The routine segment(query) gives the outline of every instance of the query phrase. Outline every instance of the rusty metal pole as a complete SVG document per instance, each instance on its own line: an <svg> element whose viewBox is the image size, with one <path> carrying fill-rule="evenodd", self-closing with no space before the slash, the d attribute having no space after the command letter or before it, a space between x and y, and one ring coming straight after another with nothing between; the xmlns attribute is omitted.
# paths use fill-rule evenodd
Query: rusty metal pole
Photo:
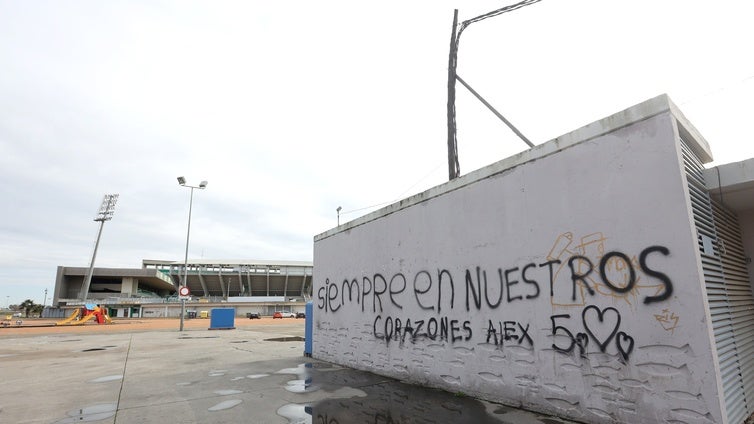
<svg viewBox="0 0 754 424"><path fill-rule="evenodd" d="M449 181L457 178L460 174L460 167L458 157L456 116L455 109L455 85L456 79L460 79L457 75L457 62L458 46L461 34L466 27L471 24L479 21L505 13L510 12L541 1L542 0L523 0L518 3L501 8L462 22L459 27L458 20L458 9L454 9L454 15L450 46L448 72L448 93L447 116L448 138L448 157ZM531 147L534 146L527 138L477 93L470 88L465 82L461 80L462 84L466 87L521 138L525 142Z"/></svg>
<svg viewBox="0 0 754 424"><path fill-rule="evenodd" d="M448 132L448 160L449 180L453 180L459 176L460 170L458 159L455 112L455 92L458 43L457 33L458 21L458 9L454 9L454 14L450 46L448 72L447 128Z"/></svg>

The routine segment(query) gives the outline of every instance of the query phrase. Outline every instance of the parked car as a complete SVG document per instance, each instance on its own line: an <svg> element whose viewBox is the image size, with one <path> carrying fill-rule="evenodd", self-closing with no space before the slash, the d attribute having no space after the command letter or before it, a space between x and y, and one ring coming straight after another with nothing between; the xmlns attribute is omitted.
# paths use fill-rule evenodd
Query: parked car
<svg viewBox="0 0 754 424"><path fill-rule="evenodd" d="M252 319L261 319L260 314L258 313L248 313L246 314L247 318Z"/></svg>
<svg viewBox="0 0 754 424"><path fill-rule="evenodd" d="M303 312L297 312L295 316L295 318L306 318L306 314Z"/></svg>
<svg viewBox="0 0 754 424"><path fill-rule="evenodd" d="M283 313L278 311L279 312L274 312L272 317L273 319L280 318L282 319L283 317Z"/></svg>
<svg viewBox="0 0 754 424"><path fill-rule="evenodd" d="M275 318L275 315L279 313L281 314L281 318L295 318L295 314L294 312L282 311L276 311L274 315L273 314L273 318Z"/></svg>

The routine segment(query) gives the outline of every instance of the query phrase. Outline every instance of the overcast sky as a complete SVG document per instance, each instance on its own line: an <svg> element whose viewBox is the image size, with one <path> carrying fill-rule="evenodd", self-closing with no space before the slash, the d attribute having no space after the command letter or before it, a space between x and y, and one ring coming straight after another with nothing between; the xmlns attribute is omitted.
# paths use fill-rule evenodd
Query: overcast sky
<svg viewBox="0 0 754 424"><path fill-rule="evenodd" d="M191 185L208 179L208 189L194 192L189 258L228 259L312 260L313 236L336 226L336 207L342 206L341 222L353 219L386 204L447 181L446 114L448 48L454 7L462 21L516 1L356 1L22 1L0 0L0 287L0 307L30 298L38 303L51 300L57 265L88 267L99 225L93 219L105 193L121 194L113 219L105 224L96 262L97 267L140 267L142 259L183 260L190 189L180 187L175 178L183 174ZM462 34L457 72L537 145L659 94L667 93L710 143L717 165L754 157L750 126L754 102L754 3L744 1L640 0L545 0L517 11L472 24ZM460 167L463 174L524 150L526 146L459 84L457 98Z"/></svg>

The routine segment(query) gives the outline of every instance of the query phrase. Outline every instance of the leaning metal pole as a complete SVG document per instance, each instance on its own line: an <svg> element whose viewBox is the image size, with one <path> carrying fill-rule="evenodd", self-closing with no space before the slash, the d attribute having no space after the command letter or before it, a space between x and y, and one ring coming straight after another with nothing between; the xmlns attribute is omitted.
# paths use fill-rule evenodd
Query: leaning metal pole
<svg viewBox="0 0 754 424"><path fill-rule="evenodd" d="M450 45L448 72L447 126L448 134L448 159L449 181L458 177L460 173L460 168L458 160L455 112L455 86L456 78L458 38L457 36L458 20L458 9L455 8Z"/></svg>
<svg viewBox="0 0 754 424"><path fill-rule="evenodd" d="M447 105L448 153L449 181L457 178L460 174L460 167L458 159L457 138L457 131L455 107L455 83L456 79L460 80L457 76L457 63L458 47L461 35L465 28L473 23L519 9L538 2L542 0L522 0L517 3L497 9L462 22L458 25L458 10L454 9L454 17L450 45L448 75L448 101ZM465 82L461 81L481 101L500 118L521 138L531 147L534 147L529 140L525 137L493 108L466 84Z"/></svg>

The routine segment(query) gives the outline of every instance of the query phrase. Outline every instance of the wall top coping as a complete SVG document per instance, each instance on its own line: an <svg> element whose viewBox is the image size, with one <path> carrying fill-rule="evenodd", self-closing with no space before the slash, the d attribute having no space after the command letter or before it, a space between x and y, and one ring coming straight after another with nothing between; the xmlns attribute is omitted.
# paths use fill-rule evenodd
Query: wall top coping
<svg viewBox="0 0 754 424"><path fill-rule="evenodd" d="M314 237L316 242L391 214L403 209L423 202L501 173L525 163L546 157L573 146L596 138L658 115L669 112L674 119L680 135L703 163L712 162L712 155L708 143L665 93L655 97L536 146L532 148L461 176L453 180L396 202L380 209L331 229Z"/></svg>
<svg viewBox="0 0 754 424"><path fill-rule="evenodd" d="M719 165L712 168L705 169L704 174L705 175L706 187L712 197L730 209L737 212L750 210L754 210L754 157L743 161Z"/></svg>

